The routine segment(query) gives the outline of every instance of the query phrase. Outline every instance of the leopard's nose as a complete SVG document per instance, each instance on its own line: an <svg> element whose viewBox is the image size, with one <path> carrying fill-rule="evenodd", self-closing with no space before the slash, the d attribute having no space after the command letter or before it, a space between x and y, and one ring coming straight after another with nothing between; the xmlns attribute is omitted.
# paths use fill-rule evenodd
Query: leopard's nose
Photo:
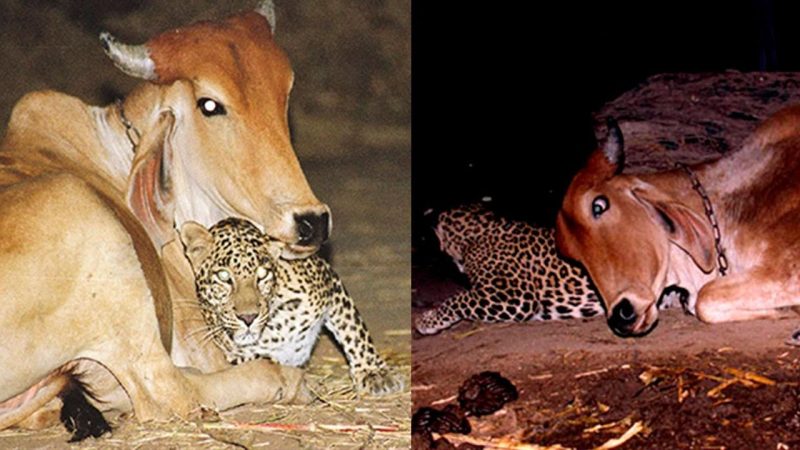
<svg viewBox="0 0 800 450"><path fill-rule="evenodd" d="M240 314L236 317L241 321L247 326L249 326L253 323L257 316L257 314Z"/></svg>

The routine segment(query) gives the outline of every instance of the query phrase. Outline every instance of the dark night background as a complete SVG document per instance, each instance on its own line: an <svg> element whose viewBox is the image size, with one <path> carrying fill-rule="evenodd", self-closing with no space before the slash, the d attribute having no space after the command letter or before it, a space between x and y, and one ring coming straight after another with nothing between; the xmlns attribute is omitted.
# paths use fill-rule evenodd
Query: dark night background
<svg viewBox="0 0 800 450"><path fill-rule="evenodd" d="M493 197L493 208L512 217L550 226L567 184L594 146L591 113L652 75L665 72L718 72L730 69L745 71L800 71L800 27L797 22L798 7L789 2L766 0L736 1L677 1L649 2L535 2L478 3L468 7L463 2L445 7L439 2L416 1L412 3L413 217L414 255L418 258L424 236L432 237L422 213L431 207L436 211L487 196Z"/></svg>

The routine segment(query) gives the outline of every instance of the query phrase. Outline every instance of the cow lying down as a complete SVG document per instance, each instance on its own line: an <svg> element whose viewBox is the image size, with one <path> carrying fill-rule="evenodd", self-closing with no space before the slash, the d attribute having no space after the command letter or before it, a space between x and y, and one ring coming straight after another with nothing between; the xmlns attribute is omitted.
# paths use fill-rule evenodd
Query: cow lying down
<svg viewBox="0 0 800 450"><path fill-rule="evenodd" d="M138 46L121 44L108 34L101 35L102 47L123 72L145 80L121 102L104 107L90 107L76 98L54 92L29 93L15 107L0 149L0 370L0 430L22 421L45 421L55 409L39 409L58 396L67 401L83 399L80 389L87 387L102 410L133 410L138 421L188 417L203 407L223 409L247 402L309 402L301 370L256 359L232 367L218 347L191 333L203 319L197 309L180 306L196 302L191 267L184 257L176 229L189 220L207 227L228 216L245 217L282 244L283 258L300 258L314 253L328 236L330 212L311 192L290 143L286 107L294 76L287 58L272 39L276 19L271 1L263 1L256 9L216 22L202 22L163 33ZM102 434L103 426L81 434Z"/></svg>
<svg viewBox="0 0 800 450"><path fill-rule="evenodd" d="M557 218L556 240L559 250L566 256L581 262L589 272L605 303L609 327L619 336L641 336L652 330L658 321L657 302L664 292L677 289L683 291L686 309L704 322L712 323L794 315L800 306L800 105L780 111L767 120L733 153L713 162L691 166L679 166L668 172L638 175L621 174L624 156L622 134L615 122L610 121L608 137L603 146L592 154L587 164L572 180ZM797 344L800 340L797 331L789 342Z"/></svg>

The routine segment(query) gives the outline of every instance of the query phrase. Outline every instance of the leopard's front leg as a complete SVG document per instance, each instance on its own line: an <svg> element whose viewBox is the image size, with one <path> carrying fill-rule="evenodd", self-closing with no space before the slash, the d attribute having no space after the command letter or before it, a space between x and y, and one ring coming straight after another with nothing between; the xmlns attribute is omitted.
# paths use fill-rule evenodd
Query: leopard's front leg
<svg viewBox="0 0 800 450"><path fill-rule="evenodd" d="M394 370L390 368L377 352L363 320L355 306L353 300L346 291L337 275L333 275L334 283L331 306L328 313L325 325L342 347L349 364L351 376L358 391L376 395L384 395L400 391L404 388L404 381L402 376Z"/></svg>
<svg viewBox="0 0 800 450"><path fill-rule="evenodd" d="M448 298L438 306L424 311L417 319L414 324L417 331L422 334L427 335L435 334L452 326L464 319L476 320L470 315L470 311L467 307L473 297L477 303L477 294L473 291L462 291Z"/></svg>

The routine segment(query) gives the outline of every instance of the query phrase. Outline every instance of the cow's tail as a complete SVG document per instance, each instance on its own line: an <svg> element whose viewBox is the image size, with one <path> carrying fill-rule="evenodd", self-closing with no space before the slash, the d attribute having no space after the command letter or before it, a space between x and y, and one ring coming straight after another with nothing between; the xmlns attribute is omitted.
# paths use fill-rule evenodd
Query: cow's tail
<svg viewBox="0 0 800 450"><path fill-rule="evenodd" d="M0 403L0 431L16 425L36 412L56 397L60 398L63 404L60 415L60 420L72 434L70 442L77 442L90 436L98 437L110 431L110 427L101 414L87 399L93 395L81 381L79 376L71 372L69 368L64 367L52 373L39 382L22 393L10 399Z"/></svg>
<svg viewBox="0 0 800 450"><path fill-rule="evenodd" d="M71 375L60 370L50 374L39 382L20 394L0 404L0 430L14 426L34 413L60 394L69 385Z"/></svg>
<svg viewBox="0 0 800 450"><path fill-rule="evenodd" d="M92 393L77 375L72 375L67 386L58 394L63 403L60 419L72 436L69 442L77 442L89 437L99 437L106 433L111 432L111 428L100 411L88 401L88 397L94 398Z"/></svg>

